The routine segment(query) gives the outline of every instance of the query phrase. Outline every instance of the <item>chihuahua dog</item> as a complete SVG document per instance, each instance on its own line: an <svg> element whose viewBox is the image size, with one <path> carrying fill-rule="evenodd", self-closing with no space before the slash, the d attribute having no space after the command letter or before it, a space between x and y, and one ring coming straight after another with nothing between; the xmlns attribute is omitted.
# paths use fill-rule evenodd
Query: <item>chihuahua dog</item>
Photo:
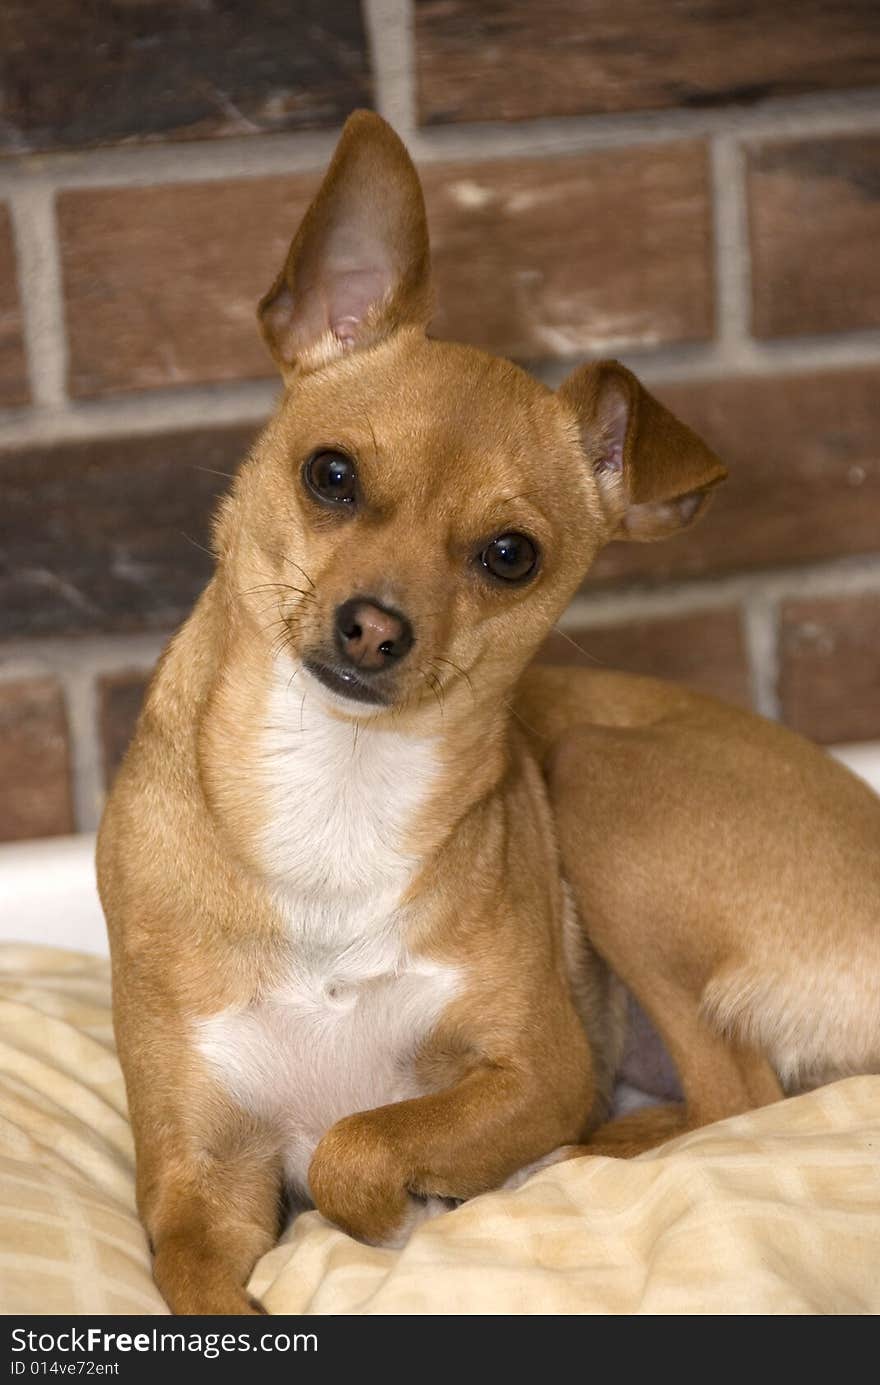
<svg viewBox="0 0 880 1385"><path fill-rule="evenodd" d="M603 1131L623 1030L622 987L589 943L580 919L602 914L595 941L639 991L649 991L667 935L704 956L687 914L653 909L677 871L683 893L721 895L707 858L693 874L693 834L711 829L695 787L676 848L655 726L670 723L688 744L687 718L723 714L653 683L525 668L609 539L653 540L695 521L725 473L716 456L615 361L582 367L555 393L507 361L425 336L432 309L427 228L419 180L402 144L380 117L360 112L348 121L328 173L259 312L263 333L284 377L283 397L217 513L215 575L160 662L98 835L98 876L112 944L115 1025L135 1136L139 1208L153 1247L155 1281L177 1313L258 1313L245 1287L254 1261L275 1242L284 1195L312 1205L347 1232L374 1243L398 1244L417 1218L515 1179L522 1170ZM748 1015L762 983L728 968L712 995L717 1023ZM617 754L617 727L651 740L642 768ZM593 765L587 723L608 727L609 747ZM778 841L781 826L769 805L749 826ZM741 778L726 787L742 814L755 811ZM649 952L636 934L643 911L661 938ZM778 873L765 901L767 918L784 907ZM748 1100L769 1100L776 1091L756 1079ZM731 895L723 916L735 935L739 902ZM733 832L719 797L719 842ZM563 869L550 794L563 831ZM860 794L848 780L840 800Z"/></svg>

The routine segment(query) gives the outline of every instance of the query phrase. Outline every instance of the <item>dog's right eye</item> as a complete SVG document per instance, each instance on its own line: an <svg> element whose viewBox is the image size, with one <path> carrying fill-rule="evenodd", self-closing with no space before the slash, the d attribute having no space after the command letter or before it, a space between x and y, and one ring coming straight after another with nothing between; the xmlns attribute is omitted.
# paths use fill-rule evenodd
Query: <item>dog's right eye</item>
<svg viewBox="0 0 880 1385"><path fill-rule="evenodd" d="M303 466L303 477L307 488L320 500L325 503L351 506L356 503L358 491L355 463L341 451L323 450L312 455Z"/></svg>

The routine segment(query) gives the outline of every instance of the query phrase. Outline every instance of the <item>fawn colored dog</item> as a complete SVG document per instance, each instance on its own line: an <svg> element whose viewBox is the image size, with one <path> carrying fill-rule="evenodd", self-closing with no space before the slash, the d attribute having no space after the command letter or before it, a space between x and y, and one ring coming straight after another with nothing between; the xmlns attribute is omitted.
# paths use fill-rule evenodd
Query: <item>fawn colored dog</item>
<svg viewBox="0 0 880 1385"><path fill-rule="evenodd" d="M415 1219L500 1185L555 1152L634 1151L674 1130L778 1097L779 1083L861 1067L877 1059L880 812L867 790L807 744L756 719L650 680L526 667L609 539L655 540L695 520L725 471L712 452L613 361L583 367L555 393L507 361L425 336L431 308L427 228L419 179L400 141L377 115L353 115L277 280L259 306L263 333L284 377L281 401L218 511L215 576L163 656L101 827L97 866L112 945L115 1021L136 1140L139 1207L154 1249L156 1282L177 1313L258 1313L245 1288L253 1263L277 1238L284 1189L355 1235L381 1244L399 1242ZM624 991L608 965L629 983L665 1034L682 1076L687 1106L604 1125L622 1038Z"/></svg>

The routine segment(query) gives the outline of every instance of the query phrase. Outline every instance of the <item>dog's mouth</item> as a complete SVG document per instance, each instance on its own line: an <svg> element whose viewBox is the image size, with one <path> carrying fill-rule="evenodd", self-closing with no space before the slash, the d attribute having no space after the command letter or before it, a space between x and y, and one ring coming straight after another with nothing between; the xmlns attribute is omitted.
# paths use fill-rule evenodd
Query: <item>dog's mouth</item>
<svg viewBox="0 0 880 1385"><path fill-rule="evenodd" d="M359 676L355 671L330 666L312 658L303 658L303 667L317 680L330 691L349 700L374 705L389 705L389 698L381 693L377 688Z"/></svg>

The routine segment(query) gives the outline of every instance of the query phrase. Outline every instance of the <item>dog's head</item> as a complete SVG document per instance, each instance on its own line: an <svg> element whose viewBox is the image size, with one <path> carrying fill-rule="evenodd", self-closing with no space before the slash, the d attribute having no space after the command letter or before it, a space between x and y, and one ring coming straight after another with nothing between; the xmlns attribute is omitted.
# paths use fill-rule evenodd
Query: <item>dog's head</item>
<svg viewBox="0 0 880 1385"><path fill-rule="evenodd" d="M509 690L579 584L599 549L611 538L658 539L694 521L725 472L715 456L614 361L582 367L555 393L504 359L426 337L432 302L426 217L418 177L401 141L379 116L362 112L350 117L322 186L294 239L284 268L260 305L261 329L285 379L285 396L245 468L217 526L221 559L246 619L302 666L307 686L340 713L359 716L442 702L452 686L467 685L473 697L497 698Z"/></svg>

